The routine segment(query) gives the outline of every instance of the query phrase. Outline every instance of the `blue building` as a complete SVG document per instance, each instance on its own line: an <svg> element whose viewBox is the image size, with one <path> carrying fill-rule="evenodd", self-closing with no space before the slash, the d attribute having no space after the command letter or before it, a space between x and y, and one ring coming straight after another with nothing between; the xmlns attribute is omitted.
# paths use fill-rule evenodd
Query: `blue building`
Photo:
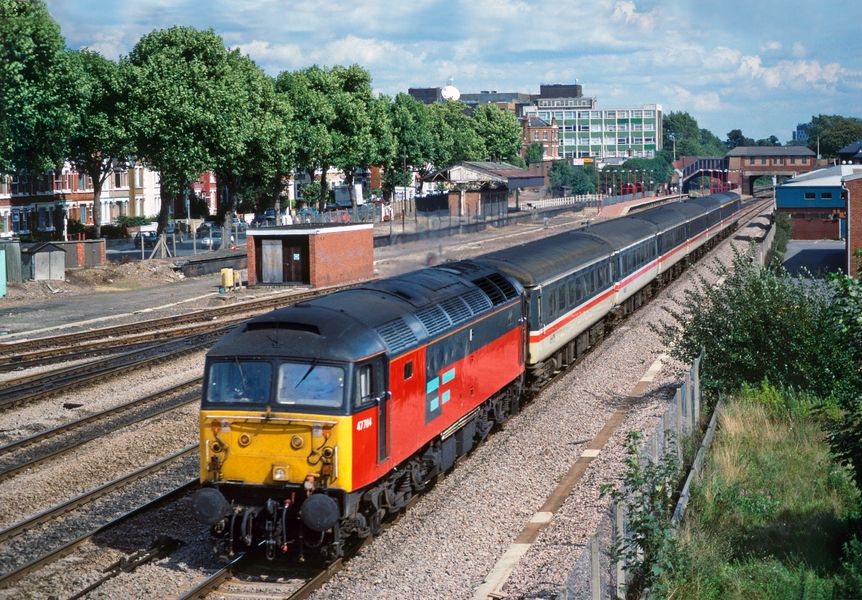
<svg viewBox="0 0 862 600"><path fill-rule="evenodd" d="M796 130L792 134L792 140L795 142L803 142L807 143L809 139L809 131L810 123L803 123L797 125Z"/></svg>
<svg viewBox="0 0 862 600"><path fill-rule="evenodd" d="M793 225L793 239L811 240L820 239L846 239L846 196L844 192L844 178L862 172L862 165L837 165L796 176L776 188L776 210L790 214Z"/></svg>

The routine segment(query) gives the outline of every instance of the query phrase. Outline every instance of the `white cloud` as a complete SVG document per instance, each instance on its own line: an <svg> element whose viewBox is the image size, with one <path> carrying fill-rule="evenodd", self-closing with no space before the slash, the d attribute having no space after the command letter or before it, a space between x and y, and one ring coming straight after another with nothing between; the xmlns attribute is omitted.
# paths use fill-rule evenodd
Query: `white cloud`
<svg viewBox="0 0 862 600"><path fill-rule="evenodd" d="M778 41L772 40L761 44L760 49L761 53L777 52L782 49L782 44Z"/></svg>
<svg viewBox="0 0 862 600"><path fill-rule="evenodd" d="M792 47L792 52L793 56L797 58L801 58L807 55L807 48L800 42L795 42Z"/></svg>
<svg viewBox="0 0 862 600"><path fill-rule="evenodd" d="M817 88L822 90L832 88L838 81L841 70L840 64L834 62L822 66L818 60L781 61L773 66L764 66L759 56L744 56L741 61L738 72L741 77L751 79L759 79L769 88L787 87L797 89Z"/></svg>
<svg viewBox="0 0 862 600"><path fill-rule="evenodd" d="M665 87L663 91L663 95L671 100L672 105L678 110L683 109L693 109L697 111L711 112L721 110L723 107L718 93L714 91L709 91L701 93L694 93L683 87L674 85Z"/></svg>
<svg viewBox="0 0 862 600"><path fill-rule="evenodd" d="M635 2L628 0L615 3L612 19L618 22L622 22L636 25L645 31L652 31L654 27L657 15L655 10L648 12L638 12Z"/></svg>

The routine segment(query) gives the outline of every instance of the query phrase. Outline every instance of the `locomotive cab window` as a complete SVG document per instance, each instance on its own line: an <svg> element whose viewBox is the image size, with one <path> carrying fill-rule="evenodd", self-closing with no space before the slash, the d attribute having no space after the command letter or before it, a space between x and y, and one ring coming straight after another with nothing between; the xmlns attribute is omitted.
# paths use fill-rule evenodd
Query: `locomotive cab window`
<svg viewBox="0 0 862 600"><path fill-rule="evenodd" d="M345 372L343 368L338 366L320 364L313 361L309 363L290 362L281 364L278 369L277 402L282 405L297 405L311 407L320 407L337 408L342 406L344 399Z"/></svg>
<svg viewBox="0 0 862 600"><path fill-rule="evenodd" d="M214 362L210 365L207 377L206 392L206 401L210 403L246 403L265 404L269 402L270 396L270 383L272 379L272 366L269 362L240 360Z"/></svg>
<svg viewBox="0 0 862 600"><path fill-rule="evenodd" d="M384 380L382 362L378 360L362 364L356 366L355 371L353 402L354 408L364 408L376 402L382 395L384 391ZM412 362L410 363L412 371Z"/></svg>

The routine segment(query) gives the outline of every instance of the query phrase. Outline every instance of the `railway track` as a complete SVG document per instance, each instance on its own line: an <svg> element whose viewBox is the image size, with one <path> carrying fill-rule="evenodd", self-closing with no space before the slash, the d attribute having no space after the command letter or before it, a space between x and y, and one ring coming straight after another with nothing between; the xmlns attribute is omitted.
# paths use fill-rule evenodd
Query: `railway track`
<svg viewBox="0 0 862 600"><path fill-rule="evenodd" d="M80 429L85 426L97 424L138 409L143 409L173 396L181 395L176 401L167 403L153 411L146 412L139 418L148 420L198 401L199 397L196 392L190 399L187 392L200 386L200 378L195 378L166 389L81 418L9 443L0 447L0 461L8 455L37 444L41 444ZM127 422L108 427L97 427L85 434L76 436L73 443L51 447L46 443L47 448L24 460L0 467L0 482L25 469L33 467L68 453L97 438L126 426Z"/></svg>
<svg viewBox="0 0 862 600"><path fill-rule="evenodd" d="M0 410L10 409L42 398L47 395L70 390L110 376L115 376L175 359L208 347L234 325L226 325L215 329L125 353L107 359L36 374L29 375L8 381L0 389Z"/></svg>
<svg viewBox="0 0 862 600"><path fill-rule="evenodd" d="M142 349L147 346L189 335L190 331L200 333L221 327L240 320L245 317L239 317L234 319L201 323L186 327L152 332L118 338L114 337L69 346L38 350L0 357L0 372L5 372L28 369L58 362L66 362L130 350Z"/></svg>
<svg viewBox="0 0 862 600"><path fill-rule="evenodd" d="M0 343L0 365L15 361L17 356L26 361L25 356L41 352L41 356L46 356L53 352L65 350L71 352L71 348L90 342L103 341L108 338L117 338L129 336L143 337L145 333L149 335L149 339L162 339L166 329L184 325L189 326L196 323L206 323L220 318L241 315L246 313L250 315L277 307L285 306L348 286L312 290L296 294L275 294L256 300L199 310L180 315L139 321L132 323L32 339L24 339Z"/></svg>
<svg viewBox="0 0 862 600"><path fill-rule="evenodd" d="M30 574L67 555L96 536L117 526L142 513L164 505L198 486L198 479L191 479L154 499L132 509L43 554L21 566L0 575L0 589L6 588ZM191 445L144 467L61 504L57 505L10 526L0 532L0 541L5 541L17 536L38 525L61 516L116 489L129 484L166 467L171 463L197 452L197 445Z"/></svg>

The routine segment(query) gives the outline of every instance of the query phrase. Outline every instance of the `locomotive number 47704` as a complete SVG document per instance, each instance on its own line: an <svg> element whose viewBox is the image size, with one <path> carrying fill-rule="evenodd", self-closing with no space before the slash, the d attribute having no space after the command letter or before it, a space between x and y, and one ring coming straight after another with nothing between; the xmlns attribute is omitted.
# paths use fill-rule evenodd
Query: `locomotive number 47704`
<svg viewBox="0 0 862 600"><path fill-rule="evenodd" d="M356 431L362 431L368 429L372 427L373 421L371 417L369 417L358 421L356 425Z"/></svg>

